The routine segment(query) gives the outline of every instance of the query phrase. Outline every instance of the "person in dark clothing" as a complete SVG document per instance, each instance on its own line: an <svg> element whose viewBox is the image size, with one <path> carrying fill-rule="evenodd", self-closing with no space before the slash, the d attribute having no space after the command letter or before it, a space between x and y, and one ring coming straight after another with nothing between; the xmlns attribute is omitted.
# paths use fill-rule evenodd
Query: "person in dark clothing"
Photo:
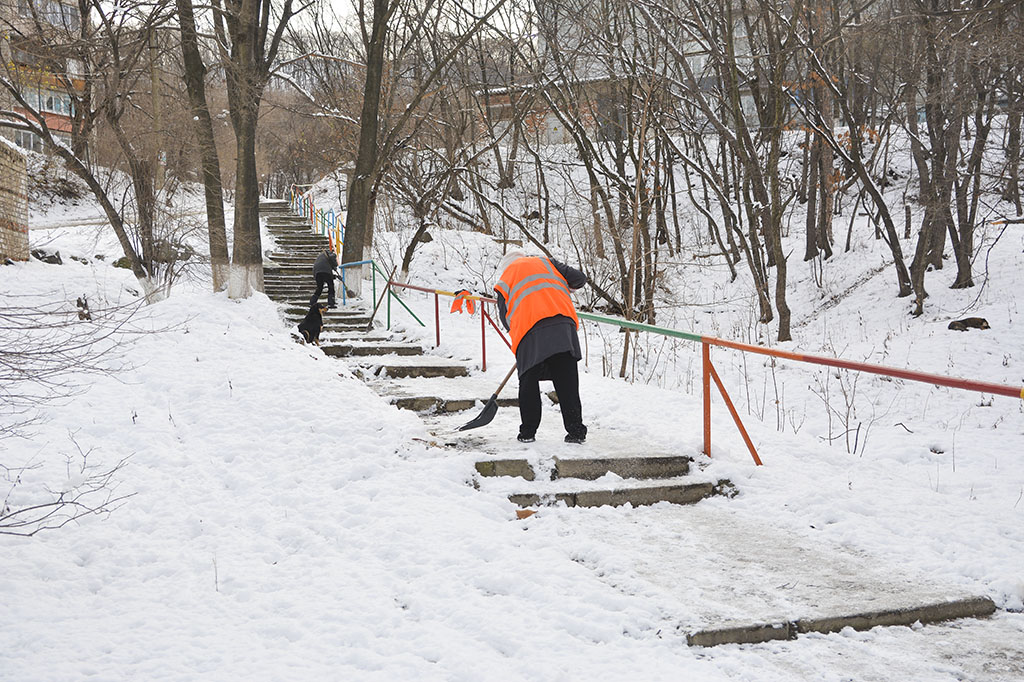
<svg viewBox="0 0 1024 682"><path fill-rule="evenodd" d="M583 287L588 280L583 273L556 260L543 257L527 257L522 252L514 251L506 255L499 264L500 278L494 289L497 294L499 316L502 323L510 332L518 370L521 423L518 438L520 442L533 442L541 420L540 380L549 380L553 382L561 410L567 443L584 443L588 427L583 423L577 363L582 357L577 331L578 319L568 292Z"/></svg>
<svg viewBox="0 0 1024 682"><path fill-rule="evenodd" d="M337 254L332 249L325 249L317 258L313 267L313 273L317 287L315 292L310 299L310 305L314 306L318 301L326 284L328 292L327 308L336 308L335 289L334 282L336 270L338 266Z"/></svg>

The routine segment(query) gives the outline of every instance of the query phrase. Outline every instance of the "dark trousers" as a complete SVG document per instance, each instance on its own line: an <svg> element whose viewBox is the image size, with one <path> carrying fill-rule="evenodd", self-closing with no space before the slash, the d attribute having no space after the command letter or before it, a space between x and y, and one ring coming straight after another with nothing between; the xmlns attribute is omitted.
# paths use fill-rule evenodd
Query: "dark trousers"
<svg viewBox="0 0 1024 682"><path fill-rule="evenodd" d="M315 278L317 287L315 292L310 299L310 304L313 305L317 303L326 284L328 293L328 305L331 306L335 305L335 295L334 278L332 273L316 273Z"/></svg>
<svg viewBox="0 0 1024 682"><path fill-rule="evenodd" d="M587 428L582 422L582 411L579 393L579 385L577 361L569 351L553 355L528 370L519 377L519 405L521 417L520 436L534 437L541 421L541 402L539 382L542 377L553 382L561 410L563 422L567 434L580 437L586 437Z"/></svg>

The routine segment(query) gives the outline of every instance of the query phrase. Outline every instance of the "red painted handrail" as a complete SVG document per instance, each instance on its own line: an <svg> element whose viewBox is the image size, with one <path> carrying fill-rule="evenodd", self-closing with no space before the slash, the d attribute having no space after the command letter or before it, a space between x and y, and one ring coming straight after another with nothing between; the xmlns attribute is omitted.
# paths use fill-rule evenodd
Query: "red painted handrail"
<svg viewBox="0 0 1024 682"><path fill-rule="evenodd" d="M464 299L480 301L481 317L481 334L482 370L486 371L486 322L489 322L502 340L511 351L511 342L494 322L492 317L487 313L485 304L489 303L496 304L497 300L492 298L475 295L466 295ZM425 287L389 280L386 285L405 288L434 295L435 329L435 347L440 345L440 313L439 296L448 296L453 298L457 296L455 292Z"/></svg>
<svg viewBox="0 0 1024 682"><path fill-rule="evenodd" d="M702 368L704 443L704 453L711 456L711 397L710 386L712 381L719 390L756 465L762 463L722 382L710 361L710 345L767 356L863 372L960 389L1010 397L1024 400L1024 387L972 380L866 363L775 349L654 326L622 319L588 313L578 313L580 318L600 323L615 325L628 330L643 331L702 343ZM388 285L398 286L435 295L435 314L437 318L437 344L441 343L438 307L438 296L456 297L455 292L389 281ZM481 301L481 337L485 332L484 320L489 321L511 350L509 341L486 312L483 303L497 304L497 300L486 296L468 295L467 299ZM486 363L486 350L484 346L484 358Z"/></svg>

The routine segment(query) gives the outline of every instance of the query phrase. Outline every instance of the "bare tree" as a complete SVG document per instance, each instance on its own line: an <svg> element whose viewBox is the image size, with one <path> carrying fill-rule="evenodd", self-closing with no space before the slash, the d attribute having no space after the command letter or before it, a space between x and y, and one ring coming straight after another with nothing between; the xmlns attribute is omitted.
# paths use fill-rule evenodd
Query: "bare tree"
<svg viewBox="0 0 1024 682"><path fill-rule="evenodd" d="M174 238L165 232L157 202L155 184L158 165L155 137L130 130L132 116L149 115L136 105L151 84L145 79L154 56L151 47L151 34L169 19L168 3L132 2L112 5L93 0L79 3L82 14L73 27L49 28L35 37L36 52L54 59L71 54L89 77L84 80L52 72L41 72L26 65L24 55L8 55L6 73L0 77L0 89L5 90L14 106L0 110L0 126L37 135L47 150L62 160L70 170L87 184L115 233L129 265L143 289L146 301L156 301L166 296L174 270L162 256L162 243ZM43 77L63 84L78 123L69 146L60 132L51 127L46 104L35 97ZM115 142L116 155L105 171L97 168L76 149L83 148L78 138L99 125Z"/></svg>
<svg viewBox="0 0 1024 682"><path fill-rule="evenodd" d="M246 298L254 291L263 291L262 251L259 224L259 203L260 191L256 157L257 123L264 90L269 80L286 27L293 16L309 5L293 10L293 0L285 0L278 11L271 0L214 0L214 28L226 77L230 116L236 140L235 201L233 232L233 249L228 295L232 298Z"/></svg>
<svg viewBox="0 0 1024 682"><path fill-rule="evenodd" d="M746 239L750 248L746 251L758 295L761 323L772 321L771 298L779 314L778 340L789 340L791 314L786 296L787 263L782 244L782 221L789 202L795 197L794 187L787 186L780 165L783 152L783 135L788 119L786 85L797 43L795 26L785 17L800 10L774 2L695 1L683 3L679 12L657 4L641 5L651 31L660 36L675 59L671 76L680 99L716 132L719 148L735 162L728 188L741 208L747 223ZM764 267L776 267L774 292L769 288ZM669 29L683 31L683 41Z"/></svg>
<svg viewBox="0 0 1024 682"><path fill-rule="evenodd" d="M0 534L30 537L47 530L56 530L89 516L107 516L124 504L134 493L119 493L117 476L128 462L127 457L110 466L88 462L91 451L83 451L71 433L69 437L78 451L74 454L65 454L65 478L57 485L51 477L44 480L32 480L40 467L37 463L14 467L0 463L0 486L6 487L0 500Z"/></svg>
<svg viewBox="0 0 1024 682"><path fill-rule="evenodd" d="M196 137L200 156L207 216L213 291L220 291L227 288L230 264L228 251L224 211L224 202L220 163L206 93L206 79L207 71L200 50L192 0L176 0L183 61L183 77L192 115L194 133Z"/></svg>
<svg viewBox="0 0 1024 682"><path fill-rule="evenodd" d="M419 7L412 4L406 6L398 0L373 0L370 14L360 2L358 14L366 61L359 143L353 175L349 190L343 260L347 263L369 258L373 235L372 219L378 186L395 153L401 148L408 136L422 105L472 38L502 7L504 0L497 0L479 15L461 3L438 0ZM397 77L388 93L391 106L381 106L386 65L384 51L390 40L395 40L391 73L399 76L404 73L405 58L418 43L429 42L435 49L418 51L431 56L430 63L417 66L418 73L409 88L402 88ZM397 113L387 119L387 128L381 133L381 116L391 110ZM457 36L453 41L432 40L445 34ZM399 100L404 105L400 108L393 106Z"/></svg>
<svg viewBox="0 0 1024 682"><path fill-rule="evenodd" d="M43 419L46 407L59 406L86 389L81 379L89 375L106 375L124 368L122 356L134 332L127 326L142 302L121 306L97 306L82 295L73 306L65 302L43 305L9 296L0 312L0 442L28 441ZM84 451L70 434L76 452L65 455L63 478L37 460L14 461L18 448L0 448L0 534L31 536L43 530L59 528L85 516L112 512L129 496L117 494L117 474L126 464L125 458L111 466L89 461L90 451Z"/></svg>

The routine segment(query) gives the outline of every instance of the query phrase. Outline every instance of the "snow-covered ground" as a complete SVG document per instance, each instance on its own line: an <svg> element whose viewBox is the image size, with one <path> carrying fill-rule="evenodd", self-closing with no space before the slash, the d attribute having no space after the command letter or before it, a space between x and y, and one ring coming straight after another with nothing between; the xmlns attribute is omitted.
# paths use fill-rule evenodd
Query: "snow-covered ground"
<svg viewBox="0 0 1024 682"><path fill-rule="evenodd" d="M546 509L522 521L506 498L514 481L473 481L473 464L483 452L524 452L514 438L515 410L502 409L494 424L473 434L487 442L480 450L433 447L440 424L395 408L352 374L353 364L295 344L272 302L260 295L241 302L208 292L202 276L183 281L168 300L137 310L97 364L108 373L71 373L81 392L49 407L29 437L0 440L0 464L28 468L3 484L8 505L25 506L125 461L110 482L116 496L129 495L116 510L27 538L0 535L0 680L866 680L1018 680L1024 677L1024 432L1022 401L783 363L716 349L712 355L766 465L755 467L716 395L713 458L702 458L699 353L693 344L638 337L643 353L629 382L618 378L620 334L586 324L583 403L592 443L631 441L638 449L698 456L701 478L731 478L740 494L685 507ZM813 275L793 266L794 350L1024 386L1024 343L1016 320L1022 237L1010 228L993 247L993 227L980 242L988 277L985 287L953 292L941 285L953 272L932 273L928 316L914 320L894 294L890 269L878 269L881 253L864 243L826 264L823 290L799 284ZM990 597L1000 609L991 619L801 637L794 641L703 649L686 647L687 631L743 607L784 617L805 617L801 580L785 579L790 549L814 552L878 580ZM118 248L84 207L33 215L32 242L61 250L62 267L35 261L0 267L0 296L6 306L62 306L70 312L83 293L97 312L132 300L137 285L128 271L111 267ZM659 323L741 341L760 338L740 282L728 288L721 273L680 264L669 268L666 285L684 304ZM422 285L484 292L501 248L481 235L437 230L415 258L409 280ZM442 302L442 355L465 360L479 372L479 318L447 314ZM433 346L433 297L402 296L429 326L422 328L397 306L391 313L396 330ZM490 333L485 385L496 386L512 358ZM969 314L987 317L993 329L958 334L945 325L975 300ZM560 437L557 409L546 405L538 448ZM399 254L407 231L378 235L382 253ZM835 567L823 561L801 575L829 574ZM842 301L824 308L819 302L849 289Z"/></svg>

